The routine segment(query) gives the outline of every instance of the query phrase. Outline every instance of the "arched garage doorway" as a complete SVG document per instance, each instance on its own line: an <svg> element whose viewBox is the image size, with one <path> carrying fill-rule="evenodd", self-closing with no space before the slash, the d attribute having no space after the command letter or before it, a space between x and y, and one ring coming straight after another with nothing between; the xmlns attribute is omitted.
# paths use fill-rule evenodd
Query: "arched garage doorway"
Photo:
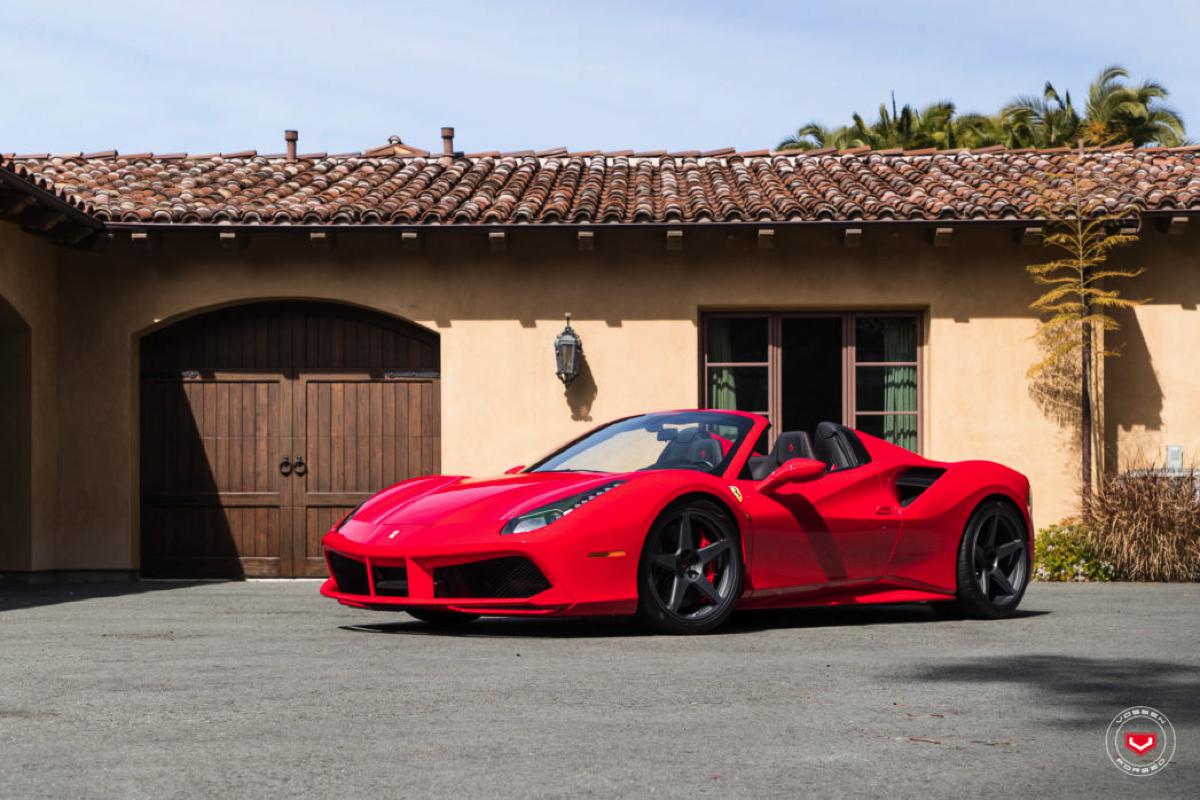
<svg viewBox="0 0 1200 800"><path fill-rule="evenodd" d="M435 333L386 315L349 306L312 302L265 302L222 309L195 316L143 337L141 348L141 548L143 574L152 577L320 576L326 573L318 542L329 526L373 492L411 476L434 473L440 469L439 341Z"/></svg>

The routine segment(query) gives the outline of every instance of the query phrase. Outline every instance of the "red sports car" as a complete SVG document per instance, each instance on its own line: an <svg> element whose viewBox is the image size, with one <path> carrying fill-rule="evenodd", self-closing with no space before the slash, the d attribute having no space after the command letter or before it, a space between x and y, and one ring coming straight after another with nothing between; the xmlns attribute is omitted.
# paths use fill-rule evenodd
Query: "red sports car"
<svg viewBox="0 0 1200 800"><path fill-rule="evenodd" d="M637 615L654 630L697 634L719 626L734 609L930 601L951 612L984 619L1009 615L1019 604L1031 572L1030 491L1026 477L999 464L982 461L939 463L830 421L817 426L811 437L804 431L781 432L768 450L768 420L758 415L731 411L687 410L633 416L601 426L527 467L515 467L502 477L431 476L408 480L376 494L329 531L322 542L331 575L320 592L350 606L403 611L427 622L449 626L485 615Z"/></svg>

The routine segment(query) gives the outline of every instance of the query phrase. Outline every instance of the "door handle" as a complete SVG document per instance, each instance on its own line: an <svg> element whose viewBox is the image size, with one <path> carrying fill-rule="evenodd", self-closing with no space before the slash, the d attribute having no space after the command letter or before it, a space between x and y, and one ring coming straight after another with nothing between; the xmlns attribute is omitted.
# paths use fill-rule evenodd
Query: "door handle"
<svg viewBox="0 0 1200 800"><path fill-rule="evenodd" d="M294 474L297 476L302 477L307 474L307 466L302 456L296 458L294 465Z"/></svg>
<svg viewBox="0 0 1200 800"><path fill-rule="evenodd" d="M893 514L894 510L893 506L887 505L880 505L875 508L874 514L884 516Z"/></svg>
<svg viewBox="0 0 1200 800"><path fill-rule="evenodd" d="M293 470L293 466L288 457L285 456L279 466L280 474L286 477L290 475Z"/></svg>

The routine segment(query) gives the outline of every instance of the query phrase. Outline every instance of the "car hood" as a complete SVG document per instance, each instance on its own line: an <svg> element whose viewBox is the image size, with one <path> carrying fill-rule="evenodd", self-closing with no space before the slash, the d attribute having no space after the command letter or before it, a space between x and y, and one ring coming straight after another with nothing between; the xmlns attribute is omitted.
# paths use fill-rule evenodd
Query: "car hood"
<svg viewBox="0 0 1200 800"><path fill-rule="evenodd" d="M450 524L481 522L494 524L558 499L627 476L607 473L577 473L545 472L541 473L524 473L491 478L435 477L406 482L381 493L366 503L355 516L356 521L388 526Z"/></svg>

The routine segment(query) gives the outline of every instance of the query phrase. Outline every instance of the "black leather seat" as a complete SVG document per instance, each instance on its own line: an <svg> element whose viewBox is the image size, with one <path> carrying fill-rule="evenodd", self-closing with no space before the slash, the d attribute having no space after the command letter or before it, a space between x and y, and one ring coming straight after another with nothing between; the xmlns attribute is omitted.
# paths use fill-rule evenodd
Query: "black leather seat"
<svg viewBox="0 0 1200 800"><path fill-rule="evenodd" d="M811 441L807 433L802 431L780 433L770 453L766 456L749 458L748 466L751 476L754 480L762 480L779 466L791 459L802 457L811 459L815 457Z"/></svg>
<svg viewBox="0 0 1200 800"><path fill-rule="evenodd" d="M870 462L870 457L865 447L851 429L833 422L822 422L817 427L813 447L816 459L823 461L828 465L831 471L854 468Z"/></svg>
<svg viewBox="0 0 1200 800"><path fill-rule="evenodd" d="M720 461L718 444L708 432L695 428L681 430L674 440L669 442L657 460L655 466L659 468L673 468L688 467L703 461L714 464Z"/></svg>
<svg viewBox="0 0 1200 800"><path fill-rule="evenodd" d="M706 434L704 438L696 437L690 443L688 454L688 462L691 466L702 467L714 467L722 461L722 451L718 442Z"/></svg>

